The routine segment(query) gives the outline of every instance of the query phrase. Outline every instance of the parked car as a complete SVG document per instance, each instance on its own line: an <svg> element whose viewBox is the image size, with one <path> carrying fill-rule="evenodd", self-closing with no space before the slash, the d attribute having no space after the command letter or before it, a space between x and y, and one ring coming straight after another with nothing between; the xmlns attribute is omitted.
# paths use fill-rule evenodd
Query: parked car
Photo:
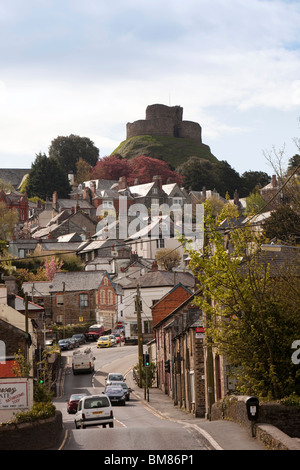
<svg viewBox="0 0 300 470"><path fill-rule="evenodd" d="M117 382L115 381L121 382L125 381L125 379L121 373L109 373L107 377L106 378L106 385L108 385L112 383L113 382Z"/></svg>
<svg viewBox="0 0 300 470"><path fill-rule="evenodd" d="M113 345L112 344L110 337L109 339L109 336L100 336L100 337L97 342L97 348L105 347L109 347Z"/></svg>
<svg viewBox="0 0 300 470"><path fill-rule="evenodd" d="M122 387L125 394L126 400L127 401L131 400L130 399L130 394L133 390L127 386L126 382L122 381L112 381L111 384L113 386L120 386Z"/></svg>
<svg viewBox="0 0 300 470"><path fill-rule="evenodd" d="M124 338L125 339L123 334L119 333L113 333L116 339L118 345L121 341L124 342Z"/></svg>
<svg viewBox="0 0 300 470"><path fill-rule="evenodd" d="M108 424L110 428L114 427L114 422L113 411L112 406L110 400L106 394L100 394L98 395L94 395L86 396L80 399L74 421L76 429L80 428L80 426L83 430L87 426L95 426L100 425L104 427Z"/></svg>
<svg viewBox="0 0 300 470"><path fill-rule="evenodd" d="M80 346L81 345L86 343L86 338L84 334L75 334L71 337L75 339L79 342Z"/></svg>
<svg viewBox="0 0 300 470"><path fill-rule="evenodd" d="M70 342L73 346L73 348L78 348L80 345L79 341L72 337L73 338L67 338L66 340Z"/></svg>
<svg viewBox="0 0 300 470"><path fill-rule="evenodd" d="M66 339L61 339L63 340L59 340L58 343L59 346L62 351L64 350L68 350L73 349L73 345L72 345L69 340L68 342Z"/></svg>
<svg viewBox="0 0 300 470"><path fill-rule="evenodd" d="M79 400L85 396L87 395L85 394L72 394L69 399L68 402L67 407L67 411L69 414L73 414L77 412L77 411Z"/></svg>
<svg viewBox="0 0 300 470"><path fill-rule="evenodd" d="M113 404L115 403L120 404L124 406L126 403L126 395L124 390L122 386L120 385L111 384L106 386L104 392L109 398L111 403Z"/></svg>

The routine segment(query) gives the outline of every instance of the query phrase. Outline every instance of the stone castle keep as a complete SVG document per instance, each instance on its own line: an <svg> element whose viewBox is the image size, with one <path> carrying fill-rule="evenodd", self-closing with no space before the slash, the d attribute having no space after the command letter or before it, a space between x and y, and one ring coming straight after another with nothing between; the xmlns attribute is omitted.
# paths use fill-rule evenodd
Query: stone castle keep
<svg viewBox="0 0 300 470"><path fill-rule="evenodd" d="M146 119L135 121L126 125L127 139L137 136L145 135L162 136L181 138L186 138L194 141L199 144L202 144L201 129L199 124L195 122L182 120L183 112L183 108L179 106L170 107L162 104L147 105L146 112Z"/></svg>

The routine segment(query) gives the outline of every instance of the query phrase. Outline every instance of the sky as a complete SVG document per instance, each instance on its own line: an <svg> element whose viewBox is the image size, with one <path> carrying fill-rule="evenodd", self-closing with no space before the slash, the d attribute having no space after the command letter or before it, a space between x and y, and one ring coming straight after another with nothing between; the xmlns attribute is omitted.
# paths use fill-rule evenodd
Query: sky
<svg viewBox="0 0 300 470"><path fill-rule="evenodd" d="M247 171L263 171L271 175L273 170L266 157L282 151L285 162L299 151L294 140L299 138L300 120L300 0L113 0L13 0L0 0L0 168L30 168L38 153L47 153L54 138L72 134L90 138L100 150L100 158L111 154L118 145L126 139L126 123L145 118L146 106L158 103L170 106L183 106L183 119L199 123L202 128L202 140L219 160L226 160L240 175Z"/></svg>

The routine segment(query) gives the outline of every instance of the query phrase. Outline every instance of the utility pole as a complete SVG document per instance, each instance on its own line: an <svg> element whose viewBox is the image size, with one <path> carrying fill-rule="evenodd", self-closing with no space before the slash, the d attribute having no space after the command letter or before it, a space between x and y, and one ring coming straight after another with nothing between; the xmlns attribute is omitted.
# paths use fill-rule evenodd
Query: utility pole
<svg viewBox="0 0 300 470"><path fill-rule="evenodd" d="M29 344L28 338L29 333L28 314L28 296L26 292L25 294L25 334L26 340L25 353L25 357L26 361L28 361L29 355L29 348L28 344Z"/></svg>
<svg viewBox="0 0 300 470"><path fill-rule="evenodd" d="M141 389L142 385L142 372L143 352L142 338L141 319L141 309L139 284L137 284L136 305L137 318L138 348L138 354L139 374L139 386Z"/></svg>
<svg viewBox="0 0 300 470"><path fill-rule="evenodd" d="M212 406L215 401L214 386L214 370L213 347L213 343L210 332L208 334L208 326L210 326L211 319L211 315L207 312L203 312L204 316L205 336L205 341L204 350L206 353L205 365L206 373L206 395L208 403L207 404L207 409L208 419L211 420L211 412ZM207 245L207 235L204 230L203 249L203 254L205 258L207 255L205 249Z"/></svg>

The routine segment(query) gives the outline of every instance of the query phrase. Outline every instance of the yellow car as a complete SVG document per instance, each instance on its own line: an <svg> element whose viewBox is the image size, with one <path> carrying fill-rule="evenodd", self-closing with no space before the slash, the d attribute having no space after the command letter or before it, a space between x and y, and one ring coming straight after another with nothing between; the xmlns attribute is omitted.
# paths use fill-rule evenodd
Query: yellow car
<svg viewBox="0 0 300 470"><path fill-rule="evenodd" d="M109 336L102 336L98 339L97 344L97 348L108 347L112 346L112 342Z"/></svg>

